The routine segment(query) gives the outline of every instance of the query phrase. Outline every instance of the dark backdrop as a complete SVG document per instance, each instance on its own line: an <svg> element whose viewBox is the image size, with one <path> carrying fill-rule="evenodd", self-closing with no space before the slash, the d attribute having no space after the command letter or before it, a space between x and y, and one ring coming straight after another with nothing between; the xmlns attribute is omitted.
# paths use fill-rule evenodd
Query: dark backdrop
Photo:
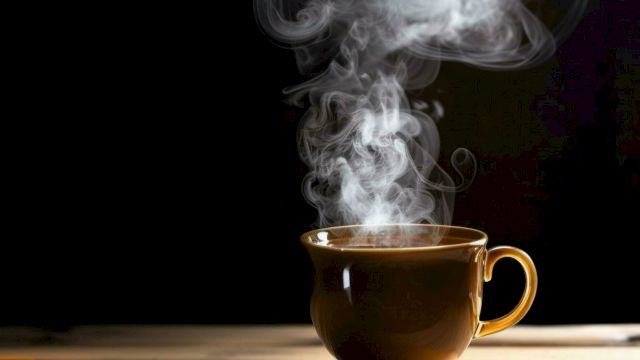
<svg viewBox="0 0 640 360"><path fill-rule="evenodd" d="M5 176L17 180L8 187L1 267L0 324L20 324L61 328L76 324L115 323L236 323L307 322L311 267L297 236L312 227L316 212L301 198L300 183L306 170L297 157L295 131L302 110L284 105L281 88L305 80L297 73L292 53L273 44L255 27L250 0L214 9L189 6L85 9L83 19L69 18L35 35L36 56L26 66L37 75L31 88L35 95L24 101L21 114L16 114ZM640 322L637 300L640 249L639 220L639 28L632 1L595 0L579 26L548 63L527 71L490 73L455 64L444 64L437 82L416 97L439 100L447 112L440 124L444 160L459 145L473 150L480 164L476 182L457 199L453 224L476 227L490 234L490 245L507 244L523 248L535 259L540 275L539 294L525 323ZM517 302L524 280L517 265L501 261L485 291L484 318L502 315Z"/></svg>

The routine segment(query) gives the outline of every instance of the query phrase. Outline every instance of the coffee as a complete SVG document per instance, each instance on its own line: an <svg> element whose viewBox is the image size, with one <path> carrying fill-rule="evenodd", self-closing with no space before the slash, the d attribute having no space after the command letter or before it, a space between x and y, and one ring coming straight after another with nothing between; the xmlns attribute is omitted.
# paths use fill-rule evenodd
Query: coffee
<svg viewBox="0 0 640 360"><path fill-rule="evenodd" d="M337 248L402 248L429 247L446 244L448 245L466 243L468 240L462 238L449 236L429 237L389 237L364 236L360 237L346 237L333 239L328 243L324 245Z"/></svg>
<svg viewBox="0 0 640 360"><path fill-rule="evenodd" d="M384 247L367 244L359 245L357 239L338 239L330 244L340 249L377 249L372 252L362 252L312 251L313 262L323 271L316 274L314 293L311 302L313 320L321 337L339 359L455 359L464 351L478 324L481 290L481 275L482 246L470 247L447 252L437 251L429 241L408 241L404 239L393 239L416 248L420 246L432 250L427 252L396 252L402 248L390 245ZM455 239L443 238L442 243L455 242Z"/></svg>
<svg viewBox="0 0 640 360"><path fill-rule="evenodd" d="M437 360L458 359L475 334L483 335L498 331L515 323L525 314L531 304L535 290L535 269L525 253L513 248L502 247L486 253L486 235L476 230L453 227L422 225L389 226L384 236L358 236L359 227L343 227L319 230L305 234L302 239L310 254L315 268L315 280L311 303L311 313L314 325L324 344L337 359L353 360L366 359L426 359ZM516 309L506 316L494 322L479 322L485 261L492 264L504 256L512 257L524 264L529 285L523 299ZM405 230L411 230L412 236L401 236ZM434 230L442 235L433 238Z"/></svg>

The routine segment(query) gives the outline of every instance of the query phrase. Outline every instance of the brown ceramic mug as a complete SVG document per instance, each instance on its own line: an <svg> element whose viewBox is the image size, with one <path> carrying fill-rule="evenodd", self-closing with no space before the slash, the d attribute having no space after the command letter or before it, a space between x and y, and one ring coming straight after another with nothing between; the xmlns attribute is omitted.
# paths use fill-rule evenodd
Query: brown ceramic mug
<svg viewBox="0 0 640 360"><path fill-rule="evenodd" d="M472 339L499 331L513 325L523 318L533 302L537 285L537 277L534 264L526 253L516 248L502 246L486 251L487 234L470 228L434 225L390 225L377 227L373 235L366 235L367 226L348 226L320 229L306 233L300 238L312 257L315 273L314 286L311 302L312 320L319 336L327 348L336 358L341 360L380 359L424 360L457 359L467 347ZM494 264L503 257L513 258L523 266L526 276L526 288L518 306L508 314L493 321L479 321L482 296L483 281L490 281Z"/></svg>

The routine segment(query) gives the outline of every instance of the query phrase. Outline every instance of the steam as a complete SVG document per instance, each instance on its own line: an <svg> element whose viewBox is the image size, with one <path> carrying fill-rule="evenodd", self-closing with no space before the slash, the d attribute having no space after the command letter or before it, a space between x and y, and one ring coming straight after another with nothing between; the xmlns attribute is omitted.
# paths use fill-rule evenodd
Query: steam
<svg viewBox="0 0 640 360"><path fill-rule="evenodd" d="M573 28L586 3L576 0L566 16L556 27L556 34L547 29L520 0L309 0L305 1L255 0L256 17L266 34L294 49L299 70L306 74L323 71L309 81L285 90L293 102L301 105L307 100L309 107L299 127L299 144L301 157L311 169L303 184L304 195L319 211L319 225L356 224L451 223L454 195L468 186L474 178L476 163L473 156L467 149L459 148L451 155L451 164L456 176L452 177L438 165L440 143L436 122L445 113L439 103L410 102L405 91L424 88L433 82L439 72L440 60L455 61L490 70L516 69L534 66L548 59L555 52L555 38L562 37Z"/></svg>

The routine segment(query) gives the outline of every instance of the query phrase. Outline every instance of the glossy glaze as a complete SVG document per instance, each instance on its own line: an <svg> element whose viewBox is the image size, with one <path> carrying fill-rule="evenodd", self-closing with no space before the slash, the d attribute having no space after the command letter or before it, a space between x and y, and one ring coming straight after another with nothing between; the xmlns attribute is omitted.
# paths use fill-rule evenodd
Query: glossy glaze
<svg viewBox="0 0 640 360"><path fill-rule="evenodd" d="M434 246L432 236L434 228L427 225L388 226L383 241L370 236L356 236L358 227L345 227L319 230L303 235L302 240L311 255L315 270L315 281L311 304L311 313L314 325L324 344L337 359L349 360L362 359L444 359L457 359L466 348L480 326L479 315L481 306L484 265L486 258L486 234L472 229L445 227L438 227L438 234L442 236L438 244ZM394 239L395 234L405 234L406 226L412 226L411 239ZM390 246L401 241L405 247L379 247Z"/></svg>

